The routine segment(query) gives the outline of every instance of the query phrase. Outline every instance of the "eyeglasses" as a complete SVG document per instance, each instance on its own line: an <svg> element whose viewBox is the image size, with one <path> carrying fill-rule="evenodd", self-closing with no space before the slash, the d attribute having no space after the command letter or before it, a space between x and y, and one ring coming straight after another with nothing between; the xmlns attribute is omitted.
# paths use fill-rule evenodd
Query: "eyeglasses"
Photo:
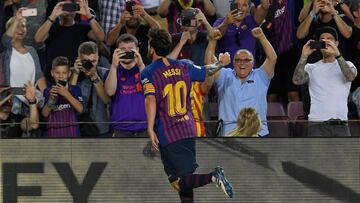
<svg viewBox="0 0 360 203"><path fill-rule="evenodd" d="M234 59L235 63L248 63L252 62L252 59L250 58L242 59L236 58Z"/></svg>
<svg viewBox="0 0 360 203"><path fill-rule="evenodd" d="M236 45L240 47L241 43L240 45L240 41L239 36L240 36L239 32L236 32L235 37L235 41Z"/></svg>

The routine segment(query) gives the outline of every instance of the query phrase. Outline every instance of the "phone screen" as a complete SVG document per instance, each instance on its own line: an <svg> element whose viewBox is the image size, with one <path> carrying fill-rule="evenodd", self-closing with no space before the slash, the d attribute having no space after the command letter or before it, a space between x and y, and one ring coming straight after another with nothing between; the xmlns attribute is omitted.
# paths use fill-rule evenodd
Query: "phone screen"
<svg viewBox="0 0 360 203"><path fill-rule="evenodd" d="M33 16L37 16L37 8L29 8L31 9L26 9L22 11L22 16L25 17Z"/></svg>
<svg viewBox="0 0 360 203"><path fill-rule="evenodd" d="M67 83L67 81L61 80L58 81L58 82L60 85L65 87Z"/></svg>
<svg viewBox="0 0 360 203"><path fill-rule="evenodd" d="M25 93L24 87L11 87L9 90L10 93L16 95L24 95Z"/></svg>

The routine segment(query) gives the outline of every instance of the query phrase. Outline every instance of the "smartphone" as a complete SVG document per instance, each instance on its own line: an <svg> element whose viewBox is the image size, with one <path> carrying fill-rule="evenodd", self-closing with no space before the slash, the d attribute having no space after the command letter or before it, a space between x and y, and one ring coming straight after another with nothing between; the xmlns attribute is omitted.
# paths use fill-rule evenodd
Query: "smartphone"
<svg viewBox="0 0 360 203"><path fill-rule="evenodd" d="M121 59L134 59L135 55L134 57L134 52L132 51L127 51L127 53L126 51L124 55L119 58Z"/></svg>
<svg viewBox="0 0 360 203"><path fill-rule="evenodd" d="M133 1L126 1L126 10L132 15L133 15L133 11L132 6L134 6L135 5Z"/></svg>
<svg viewBox="0 0 360 203"><path fill-rule="evenodd" d="M24 87L10 87L9 92L14 95L23 95L25 94L25 90Z"/></svg>
<svg viewBox="0 0 360 203"><path fill-rule="evenodd" d="M61 80L59 80L58 83L59 84L64 87L67 85L67 81Z"/></svg>
<svg viewBox="0 0 360 203"><path fill-rule="evenodd" d="M314 49L318 50L326 48L326 43L323 41L314 41L310 42L310 49Z"/></svg>
<svg viewBox="0 0 360 203"><path fill-rule="evenodd" d="M67 3L63 4L62 10L64 11L73 12L78 11L80 10L80 6L78 4L74 3Z"/></svg>
<svg viewBox="0 0 360 203"><path fill-rule="evenodd" d="M22 11L22 16L25 17L33 16L37 16L37 8L28 8L30 9L26 9Z"/></svg>
<svg viewBox="0 0 360 203"><path fill-rule="evenodd" d="M231 11L238 10L238 3L237 3L234 1L233 1L230 6L230 9Z"/></svg>

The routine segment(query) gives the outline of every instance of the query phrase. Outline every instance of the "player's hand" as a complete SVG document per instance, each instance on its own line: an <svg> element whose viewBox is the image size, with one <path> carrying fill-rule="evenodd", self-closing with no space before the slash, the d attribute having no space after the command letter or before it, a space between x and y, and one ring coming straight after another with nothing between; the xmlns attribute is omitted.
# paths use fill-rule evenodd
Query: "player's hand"
<svg viewBox="0 0 360 203"><path fill-rule="evenodd" d="M151 141L152 142L152 146L158 151L159 151L159 143L156 133L155 134L154 130L150 129L148 129L148 133Z"/></svg>

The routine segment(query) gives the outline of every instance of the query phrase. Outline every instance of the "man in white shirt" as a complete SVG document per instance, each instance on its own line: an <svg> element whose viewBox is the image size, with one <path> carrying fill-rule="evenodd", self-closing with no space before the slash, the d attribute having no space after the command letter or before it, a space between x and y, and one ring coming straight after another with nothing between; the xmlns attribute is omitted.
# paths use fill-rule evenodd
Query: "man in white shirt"
<svg viewBox="0 0 360 203"><path fill-rule="evenodd" d="M347 104L347 99L349 94L351 83L355 78L358 73L354 64L344 59L338 49L338 34L334 28L328 26L317 29L315 36L317 41L310 40L304 45L301 58L297 66L293 76L293 81L297 86L308 82L311 102L310 112L308 116L309 120L308 136L350 136L350 132L346 123L348 111ZM313 64L306 63L309 55L317 49L320 49L323 59ZM325 42L325 47L321 47L321 42ZM319 46L313 45L314 42L318 42Z"/></svg>

